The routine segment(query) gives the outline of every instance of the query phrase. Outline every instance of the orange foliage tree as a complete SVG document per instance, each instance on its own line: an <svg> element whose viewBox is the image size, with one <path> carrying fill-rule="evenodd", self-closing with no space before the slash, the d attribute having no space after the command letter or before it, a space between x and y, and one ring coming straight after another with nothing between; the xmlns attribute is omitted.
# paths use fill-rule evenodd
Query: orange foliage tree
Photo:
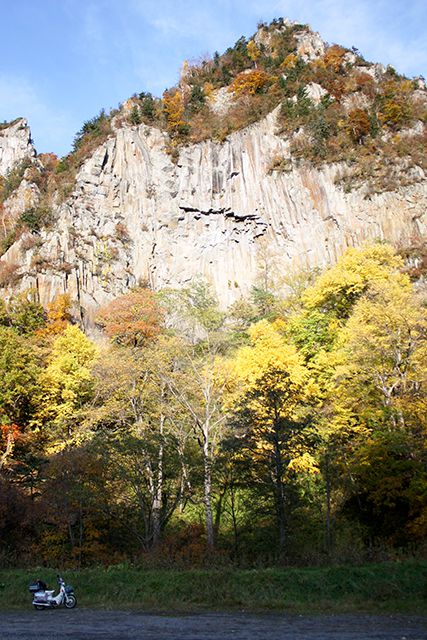
<svg viewBox="0 0 427 640"><path fill-rule="evenodd" d="M39 335L48 335L53 336L63 332L71 320L71 316L69 312L70 306L70 298L68 294L60 294L55 297L53 301L48 304L47 309L47 321L46 326L39 330Z"/></svg>
<svg viewBox="0 0 427 640"><path fill-rule="evenodd" d="M243 95L248 94L252 95L258 92L272 81L272 77L264 71L256 69L248 72L243 72L237 75L229 86L229 90L238 95Z"/></svg>
<svg viewBox="0 0 427 640"><path fill-rule="evenodd" d="M323 58L324 63L327 67L331 67L335 72L339 72L341 70L345 55L346 55L347 51L346 49L338 45L331 45L326 52Z"/></svg>
<svg viewBox="0 0 427 640"><path fill-rule="evenodd" d="M369 117L367 113L364 109L357 108L350 111L345 127L346 131L355 142L361 143L366 136L370 131L371 125Z"/></svg>
<svg viewBox="0 0 427 640"><path fill-rule="evenodd" d="M131 346L139 346L147 341L156 337L160 331L163 317L162 311L154 293L148 289L140 288L117 298L100 310L97 315L96 322L114 342Z"/></svg>
<svg viewBox="0 0 427 640"><path fill-rule="evenodd" d="M173 91L165 91L163 95L163 108L166 115L168 127L169 131L173 134L178 134L184 125L185 127L184 112L185 108L183 99L180 91L178 90Z"/></svg>

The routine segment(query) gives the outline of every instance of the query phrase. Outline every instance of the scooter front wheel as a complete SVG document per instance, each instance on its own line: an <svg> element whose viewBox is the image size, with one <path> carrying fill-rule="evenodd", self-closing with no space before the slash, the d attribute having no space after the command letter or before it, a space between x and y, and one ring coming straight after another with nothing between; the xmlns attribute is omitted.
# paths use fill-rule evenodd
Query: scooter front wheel
<svg viewBox="0 0 427 640"><path fill-rule="evenodd" d="M34 608L37 610L43 610L45 607L42 605L34 604Z"/></svg>
<svg viewBox="0 0 427 640"><path fill-rule="evenodd" d="M65 600L64 604L67 609L71 609L75 607L77 605L77 601L75 596L73 595L68 595L66 599Z"/></svg>

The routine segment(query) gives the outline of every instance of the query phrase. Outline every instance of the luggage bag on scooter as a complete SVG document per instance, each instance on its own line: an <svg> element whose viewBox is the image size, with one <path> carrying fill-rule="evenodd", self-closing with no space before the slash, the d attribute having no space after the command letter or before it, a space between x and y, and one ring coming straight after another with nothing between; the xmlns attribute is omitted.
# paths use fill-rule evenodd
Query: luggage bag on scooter
<svg viewBox="0 0 427 640"><path fill-rule="evenodd" d="M29 585L29 592L33 594L39 591L43 591L47 589L47 586L43 581L39 580Z"/></svg>

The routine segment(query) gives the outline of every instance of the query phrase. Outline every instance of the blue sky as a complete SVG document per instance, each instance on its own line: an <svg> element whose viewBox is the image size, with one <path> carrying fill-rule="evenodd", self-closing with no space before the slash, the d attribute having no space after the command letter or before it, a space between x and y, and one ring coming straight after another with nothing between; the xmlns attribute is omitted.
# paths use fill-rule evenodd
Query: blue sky
<svg viewBox="0 0 427 640"><path fill-rule="evenodd" d="M115 107L135 92L150 91L157 95L176 82L183 59L196 59L207 53L222 52L242 35L251 36L260 20L267 21L281 16L310 24L328 42L357 47L367 59L394 65L397 70L410 76L427 75L427 0L298 0L82 0L0 0L0 122L22 116L28 118L38 152L52 151L62 156L70 150L72 139L83 123L103 109Z"/></svg>

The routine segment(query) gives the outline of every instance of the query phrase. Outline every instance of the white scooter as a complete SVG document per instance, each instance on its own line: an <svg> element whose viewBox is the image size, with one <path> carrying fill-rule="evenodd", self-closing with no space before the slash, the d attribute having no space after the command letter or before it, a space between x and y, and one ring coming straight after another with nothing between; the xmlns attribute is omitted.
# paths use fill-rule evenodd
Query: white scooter
<svg viewBox="0 0 427 640"><path fill-rule="evenodd" d="M32 603L36 610L40 610L47 608L52 608L64 605L66 608L71 609L75 607L77 602L72 585L66 585L64 580L58 574L57 579L59 586L59 593L54 597L54 590L48 590L46 585L43 581L39 580L29 586L29 590L33 597Z"/></svg>

